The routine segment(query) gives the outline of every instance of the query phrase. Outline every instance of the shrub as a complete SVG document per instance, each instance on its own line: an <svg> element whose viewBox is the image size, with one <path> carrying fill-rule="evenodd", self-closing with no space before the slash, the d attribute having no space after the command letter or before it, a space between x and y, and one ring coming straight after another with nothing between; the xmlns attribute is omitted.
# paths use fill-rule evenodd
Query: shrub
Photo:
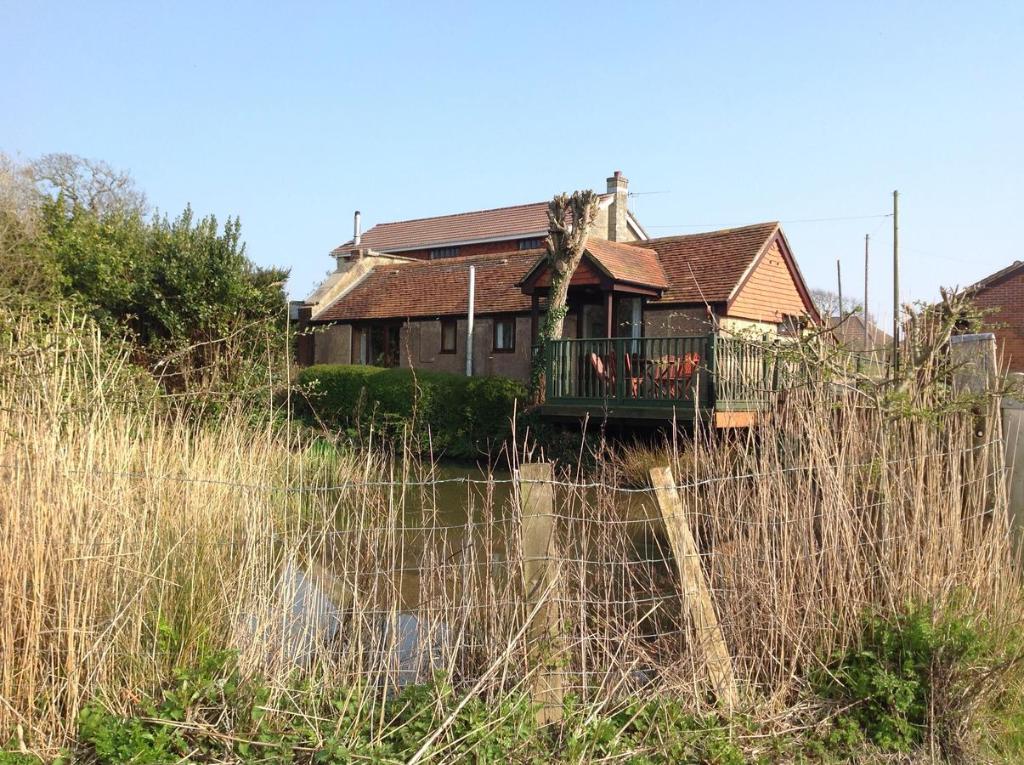
<svg viewBox="0 0 1024 765"><path fill-rule="evenodd" d="M388 369L359 365L315 365L302 370L298 380L312 415L326 425L364 436L373 428L387 437L399 438L411 433L414 446L422 451L432 450L456 457L470 457L496 453L509 435L510 423L517 401L525 400L527 393L522 383L506 378L492 377L467 378L460 375L407 369Z"/></svg>
<svg viewBox="0 0 1024 765"><path fill-rule="evenodd" d="M826 696L852 705L836 722L832 737L837 744L855 744L861 735L885 751L907 752L929 738L937 743L948 761L964 761L974 714L984 707L998 675L992 668L1013 666L1012 646L1000 645L984 622L946 613L936 614L927 606L917 606L893 617L867 616L859 645L834 658L817 680L818 688ZM988 674L988 682L981 681Z"/></svg>

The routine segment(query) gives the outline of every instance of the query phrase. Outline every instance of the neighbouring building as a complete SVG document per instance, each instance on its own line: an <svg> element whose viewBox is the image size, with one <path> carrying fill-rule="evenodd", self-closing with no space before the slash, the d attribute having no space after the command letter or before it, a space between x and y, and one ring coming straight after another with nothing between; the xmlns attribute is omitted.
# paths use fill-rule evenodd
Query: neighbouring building
<svg viewBox="0 0 1024 765"><path fill-rule="evenodd" d="M865 352L874 353L884 357L890 351L892 339L890 335L873 321L870 317L866 318L860 312L841 316L835 315L827 316L824 321L825 326L830 329L837 342L845 349L860 353ZM867 326L865 333L865 322Z"/></svg>
<svg viewBox="0 0 1024 765"><path fill-rule="evenodd" d="M362 234L356 212L353 238L331 251L338 268L299 306L299 321L313 329L299 346L299 363L373 364L462 373L466 367L467 344L472 343L473 374L529 379L533 346L551 282L543 248L547 230L547 202L376 225ZM791 335L818 316L781 226L776 221L710 232L651 239L628 208L628 181L619 171L608 179L582 263L571 278L565 341L628 341L617 358L613 346L568 349L572 367L556 373L562 377L596 375L607 385L617 379L640 379L642 364L653 370L653 344L644 352L642 342L658 338L661 359L674 358L669 340L753 332L761 336ZM470 265L475 267L474 336L467 335Z"/></svg>
<svg viewBox="0 0 1024 765"><path fill-rule="evenodd" d="M986 312L985 320L986 330L995 333L998 351L1002 365L1012 372L1024 372L1024 262L1016 261L1009 266L984 278L967 289L974 294L974 303Z"/></svg>

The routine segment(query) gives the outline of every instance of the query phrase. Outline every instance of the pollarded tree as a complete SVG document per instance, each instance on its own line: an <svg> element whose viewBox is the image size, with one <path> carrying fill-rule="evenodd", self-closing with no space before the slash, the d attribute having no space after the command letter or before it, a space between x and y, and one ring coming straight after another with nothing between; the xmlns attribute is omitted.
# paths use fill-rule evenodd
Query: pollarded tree
<svg viewBox="0 0 1024 765"><path fill-rule="evenodd" d="M538 337L539 353L535 356L532 378L532 385L535 397L538 401L543 389L543 367L548 342L562 337L567 308L567 295L570 281L583 256L590 230L598 214L598 197L592 190L584 190L556 195L548 205L549 234L546 240L547 258L551 279L547 309Z"/></svg>
<svg viewBox="0 0 1024 765"><path fill-rule="evenodd" d="M546 317L542 334L542 341L561 339L567 308L567 298L569 283L582 258L590 231L598 212L598 196L591 190L556 195L548 205L549 234L546 240L547 260L551 275L551 283Z"/></svg>

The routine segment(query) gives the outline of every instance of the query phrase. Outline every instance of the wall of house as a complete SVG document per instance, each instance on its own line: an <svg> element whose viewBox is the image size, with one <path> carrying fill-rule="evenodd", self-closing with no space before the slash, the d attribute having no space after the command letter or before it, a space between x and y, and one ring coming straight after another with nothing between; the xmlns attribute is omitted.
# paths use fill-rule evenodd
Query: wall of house
<svg viewBox="0 0 1024 765"><path fill-rule="evenodd" d="M348 364L352 362L352 342L353 334L351 324L331 324L316 329L313 336L314 350L314 364Z"/></svg>
<svg viewBox="0 0 1024 765"><path fill-rule="evenodd" d="M1018 372L1024 371L1024 273L1008 278L981 291L975 296L974 301L978 307L993 312L985 318L986 330L993 332L996 336L999 359L1008 367L1009 371Z"/></svg>
<svg viewBox="0 0 1024 765"><path fill-rule="evenodd" d="M458 257L476 256L492 254L502 254L519 251L519 239L513 239L503 241L478 243L459 246ZM396 254L406 258L429 260L431 248L413 250L400 252Z"/></svg>
<svg viewBox="0 0 1024 765"><path fill-rule="evenodd" d="M708 320L706 309L702 307L680 307L647 305L644 312L644 334L649 337L662 337L693 336L710 334L713 330Z"/></svg>
<svg viewBox="0 0 1024 765"><path fill-rule="evenodd" d="M777 243L774 243L758 264L736 296L728 311L728 316L739 319L744 319L776 324L780 323L785 315L798 316L805 314L807 310L796 284Z"/></svg>
<svg viewBox="0 0 1024 765"><path fill-rule="evenodd" d="M415 320L403 325L401 333L401 366L427 370L461 374L465 372L467 319L457 320L457 334L456 353L441 353L441 322L437 320ZM493 318L488 316L478 316L474 323L474 374L483 376L492 375L506 376L527 382L530 376L531 336L531 321L529 316L516 316L516 337L515 350L509 353L493 351Z"/></svg>
<svg viewBox="0 0 1024 765"><path fill-rule="evenodd" d="M779 324L772 322L757 321L732 317L721 317L719 320L719 326L721 331L726 334L742 335L755 334L769 334L774 335L778 334Z"/></svg>

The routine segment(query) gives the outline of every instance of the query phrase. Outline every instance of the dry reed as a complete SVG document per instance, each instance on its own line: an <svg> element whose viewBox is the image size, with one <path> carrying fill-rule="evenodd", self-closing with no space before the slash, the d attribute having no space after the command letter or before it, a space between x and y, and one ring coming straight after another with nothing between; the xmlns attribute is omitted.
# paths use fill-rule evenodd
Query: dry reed
<svg viewBox="0 0 1024 765"><path fill-rule="evenodd" d="M0 364L0 740L19 730L34 749L53 752L73 735L77 713L90 698L121 710L205 651L233 647L245 673L258 674L283 694L301 678L355 689L352 703L372 713L373 703L401 684L445 672L457 686L482 694L519 687L529 672L523 626L531 607L522 596L517 487L492 475L464 485L466 510L455 523L432 466L368 450L314 450L287 425L230 412L214 423L193 420L140 384L130 367L128 349L101 341L84 323L69 317L47 329L27 321L8 327ZM978 437L973 416L953 412L930 418L889 417L851 390L806 385L762 428L731 440L700 431L686 449L665 449L680 488L748 707L782 714L801 694L802 679L824 656L851 643L865 609L898 611L911 601L954 602L998 621L1018 595L1008 538L1001 446L996 424ZM646 491L619 489L614 464L604 463L593 482L566 479L556 487L556 577L550 596L562 628L557 664L566 687L597 706L640 690L690 699L696 708L709 702L702 652L693 644L653 500Z"/></svg>

